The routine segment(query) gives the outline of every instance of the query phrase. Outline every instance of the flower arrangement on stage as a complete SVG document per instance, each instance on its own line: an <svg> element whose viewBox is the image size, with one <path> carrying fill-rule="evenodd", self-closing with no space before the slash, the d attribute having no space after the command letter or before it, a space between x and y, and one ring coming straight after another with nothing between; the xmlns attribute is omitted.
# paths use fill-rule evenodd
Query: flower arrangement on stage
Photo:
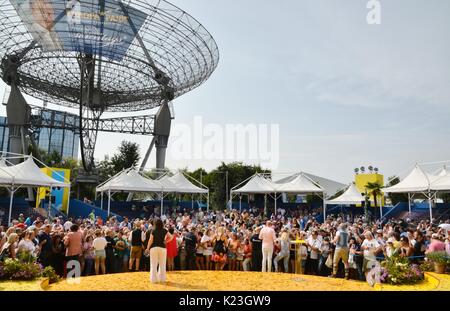
<svg viewBox="0 0 450 311"><path fill-rule="evenodd" d="M392 256L381 263L381 270L380 281L384 283L396 285L411 284L416 284L424 280L424 273L420 266L416 264L411 264L407 258L398 256Z"/></svg>
<svg viewBox="0 0 450 311"><path fill-rule="evenodd" d="M55 271L52 267L48 267L44 268L38 263L36 261L34 257L24 254L19 254L18 259L14 259L8 258L3 261L5 262L0 262L0 280L5 280L30 281L35 280L41 277L48 277L51 284L60 280Z"/></svg>

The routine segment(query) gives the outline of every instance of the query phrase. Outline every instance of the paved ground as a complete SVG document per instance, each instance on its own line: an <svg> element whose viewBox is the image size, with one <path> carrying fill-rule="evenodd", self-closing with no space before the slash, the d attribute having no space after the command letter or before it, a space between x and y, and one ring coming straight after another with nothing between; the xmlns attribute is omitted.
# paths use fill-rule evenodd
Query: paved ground
<svg viewBox="0 0 450 311"><path fill-rule="evenodd" d="M390 291L406 290L411 291L450 290L450 275L439 275L432 273L427 274L425 281L418 285L412 286L399 286L377 285L371 288L367 283L362 282L302 275L275 273L266 274L254 272L200 271L181 271L168 273L168 282L164 284L150 284L149 279L149 273L134 273L107 275L81 278L79 284L69 284L65 281L51 285L47 290L90 291L100 290L117 291L125 290L140 291L193 291L226 290L247 291L251 290L274 291L367 291L375 290Z"/></svg>

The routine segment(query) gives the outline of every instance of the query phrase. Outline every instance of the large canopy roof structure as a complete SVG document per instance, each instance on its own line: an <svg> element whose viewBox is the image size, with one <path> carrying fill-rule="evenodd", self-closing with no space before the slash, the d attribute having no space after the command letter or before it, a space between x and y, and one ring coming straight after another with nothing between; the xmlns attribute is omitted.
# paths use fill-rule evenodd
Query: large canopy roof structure
<svg viewBox="0 0 450 311"><path fill-rule="evenodd" d="M170 128L169 104L177 98L203 84L217 68L219 60L219 49L213 37L199 21L183 10L165 0L93 0L89 1L67 0L0 0L0 78L12 88L6 106L8 120L19 130L28 130L30 121L25 117L30 109L22 93L44 102L76 109L80 120L78 126L82 164L88 173L95 167L94 154L99 130L107 128L109 132L127 132L130 128L132 133L161 134L165 127L157 125L159 120ZM13 138L9 149L14 152L19 152L24 148ZM159 108L157 115L150 118L148 110ZM165 166L159 161L159 168ZM135 114L142 111L142 115Z"/></svg>
<svg viewBox="0 0 450 311"><path fill-rule="evenodd" d="M359 191L354 183L351 183L350 185L344 193L338 197L334 199L330 200L326 202L327 204L346 205L352 205L361 204L365 199L365 198Z"/></svg>
<svg viewBox="0 0 450 311"><path fill-rule="evenodd" d="M0 1L0 58L5 60L9 57L14 57L21 62L17 69L18 85L23 92L36 98L57 104L75 108L79 107L82 89L82 80L80 80L80 55L87 55L100 69L95 74L96 96L103 98L99 103L103 111L120 112L140 111L153 108L162 104L165 99L162 89L167 85L175 98L197 87L207 80L218 65L219 51L216 43L208 30L189 14L176 6L164 0L90 1L74 1L70 10L66 0L50 0L39 2L40 10L31 8L34 4L31 0ZM0 63L0 69L6 70L7 62Z"/></svg>

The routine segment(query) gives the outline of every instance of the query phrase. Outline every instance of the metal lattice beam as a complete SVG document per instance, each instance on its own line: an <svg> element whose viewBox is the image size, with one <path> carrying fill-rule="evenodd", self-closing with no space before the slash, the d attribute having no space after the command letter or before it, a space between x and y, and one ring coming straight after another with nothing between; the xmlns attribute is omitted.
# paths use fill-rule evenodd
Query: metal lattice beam
<svg viewBox="0 0 450 311"><path fill-rule="evenodd" d="M143 115L139 116L122 117L112 118L104 118L98 120L98 131L103 132L129 134L142 135L154 135L154 125L155 115ZM66 112L57 111L61 118L54 118L53 110L37 106L31 106L32 110L30 127L33 133L38 133L40 128L61 129L70 130L77 134L80 134L79 127L79 117ZM88 125L89 129L94 127L95 120L85 120L92 123Z"/></svg>

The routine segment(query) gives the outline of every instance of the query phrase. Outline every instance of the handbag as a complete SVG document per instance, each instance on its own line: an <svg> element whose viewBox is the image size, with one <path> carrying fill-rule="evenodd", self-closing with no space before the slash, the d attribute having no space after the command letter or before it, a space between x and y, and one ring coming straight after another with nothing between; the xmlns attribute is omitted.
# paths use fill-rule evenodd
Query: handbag
<svg viewBox="0 0 450 311"><path fill-rule="evenodd" d="M333 264L333 261L331 253L328 256L326 261L325 264L328 268L332 268Z"/></svg>

